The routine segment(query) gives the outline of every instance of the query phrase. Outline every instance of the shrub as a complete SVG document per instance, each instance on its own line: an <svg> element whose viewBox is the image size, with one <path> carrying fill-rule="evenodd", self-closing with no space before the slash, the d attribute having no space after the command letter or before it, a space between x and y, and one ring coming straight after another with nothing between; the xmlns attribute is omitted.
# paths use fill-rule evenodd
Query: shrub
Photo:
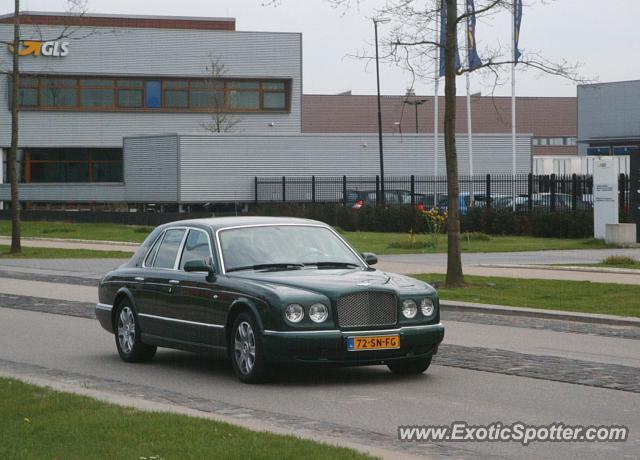
<svg viewBox="0 0 640 460"><path fill-rule="evenodd" d="M634 265L640 263L634 259L630 257L624 256L610 256L601 261L603 264L616 266L617 265Z"/></svg>

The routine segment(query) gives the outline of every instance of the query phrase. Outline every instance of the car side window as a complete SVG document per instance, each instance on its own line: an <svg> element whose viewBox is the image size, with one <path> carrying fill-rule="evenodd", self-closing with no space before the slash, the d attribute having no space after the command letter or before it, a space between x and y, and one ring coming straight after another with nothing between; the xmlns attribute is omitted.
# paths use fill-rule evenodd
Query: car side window
<svg viewBox="0 0 640 460"><path fill-rule="evenodd" d="M170 230L167 230L158 250L153 266L156 268L160 268L173 269L182 240L186 230L184 229L174 229Z"/></svg>
<svg viewBox="0 0 640 460"><path fill-rule="evenodd" d="M147 255L144 261L144 266L149 268L152 264L159 247L162 239L162 235L157 238L148 254Z"/></svg>
<svg viewBox="0 0 640 460"><path fill-rule="evenodd" d="M189 233L187 237L181 258L180 265L180 269L182 270L187 262L195 260L211 260L211 253L208 236L204 231L194 230L189 230Z"/></svg>

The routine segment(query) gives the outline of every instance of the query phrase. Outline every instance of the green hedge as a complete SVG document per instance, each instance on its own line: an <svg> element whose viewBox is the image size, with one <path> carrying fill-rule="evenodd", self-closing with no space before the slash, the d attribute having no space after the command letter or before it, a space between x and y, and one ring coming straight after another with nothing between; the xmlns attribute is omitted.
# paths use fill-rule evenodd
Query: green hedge
<svg viewBox="0 0 640 460"><path fill-rule="evenodd" d="M274 203L251 206L249 214L256 215L308 218L321 221L348 231L412 232L421 233L427 231L426 222L418 210L410 206L366 207L356 210L336 204L300 204ZM591 212L556 213L534 212L526 214L522 213L515 213L510 210L498 209L475 208L462 217L461 228L463 232L479 232L498 235L521 235L545 237L574 238L588 237L593 235L593 218Z"/></svg>
<svg viewBox="0 0 640 460"><path fill-rule="evenodd" d="M581 238L593 236L593 213L586 211L577 211L569 213L533 211L529 213L515 213L510 210L500 209L496 210L490 209L477 208L472 210L462 218L461 226L462 232L480 232L498 235L521 235L541 237L574 238Z"/></svg>

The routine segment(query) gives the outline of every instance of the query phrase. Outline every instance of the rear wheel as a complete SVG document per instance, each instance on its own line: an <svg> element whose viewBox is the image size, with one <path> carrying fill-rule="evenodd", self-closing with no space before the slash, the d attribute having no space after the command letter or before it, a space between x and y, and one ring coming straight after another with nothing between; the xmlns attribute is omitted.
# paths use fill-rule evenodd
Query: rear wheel
<svg viewBox="0 0 640 460"><path fill-rule="evenodd" d="M127 362L142 362L151 360L156 353L157 347L142 343L140 339L140 331L137 320L133 309L128 302L122 302L117 307L115 325L115 339L118 352L121 358Z"/></svg>
<svg viewBox="0 0 640 460"><path fill-rule="evenodd" d="M420 374L425 372L429 367L431 363L432 357L427 358L406 360L391 362L387 364L388 368L395 374L402 374L406 375L413 374Z"/></svg>
<svg viewBox="0 0 640 460"><path fill-rule="evenodd" d="M230 355L234 371L237 377L244 383L260 383L266 380L267 372L264 356L261 337L254 318L251 313L246 311L239 314L235 320L232 329L232 333L230 347Z"/></svg>

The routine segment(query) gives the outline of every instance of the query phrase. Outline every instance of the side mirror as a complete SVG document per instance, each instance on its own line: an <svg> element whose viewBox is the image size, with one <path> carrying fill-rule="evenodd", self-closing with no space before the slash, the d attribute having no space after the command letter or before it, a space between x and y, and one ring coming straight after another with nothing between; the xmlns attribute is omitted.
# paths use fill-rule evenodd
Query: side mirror
<svg viewBox="0 0 640 460"><path fill-rule="evenodd" d="M378 263L378 259L376 255L372 253L362 253L362 256L367 264L371 266L372 265L374 265Z"/></svg>
<svg viewBox="0 0 640 460"><path fill-rule="evenodd" d="M215 272L214 268L210 262L206 260L192 260L186 262L184 266L184 272L207 272L207 280L212 280L215 276Z"/></svg>

